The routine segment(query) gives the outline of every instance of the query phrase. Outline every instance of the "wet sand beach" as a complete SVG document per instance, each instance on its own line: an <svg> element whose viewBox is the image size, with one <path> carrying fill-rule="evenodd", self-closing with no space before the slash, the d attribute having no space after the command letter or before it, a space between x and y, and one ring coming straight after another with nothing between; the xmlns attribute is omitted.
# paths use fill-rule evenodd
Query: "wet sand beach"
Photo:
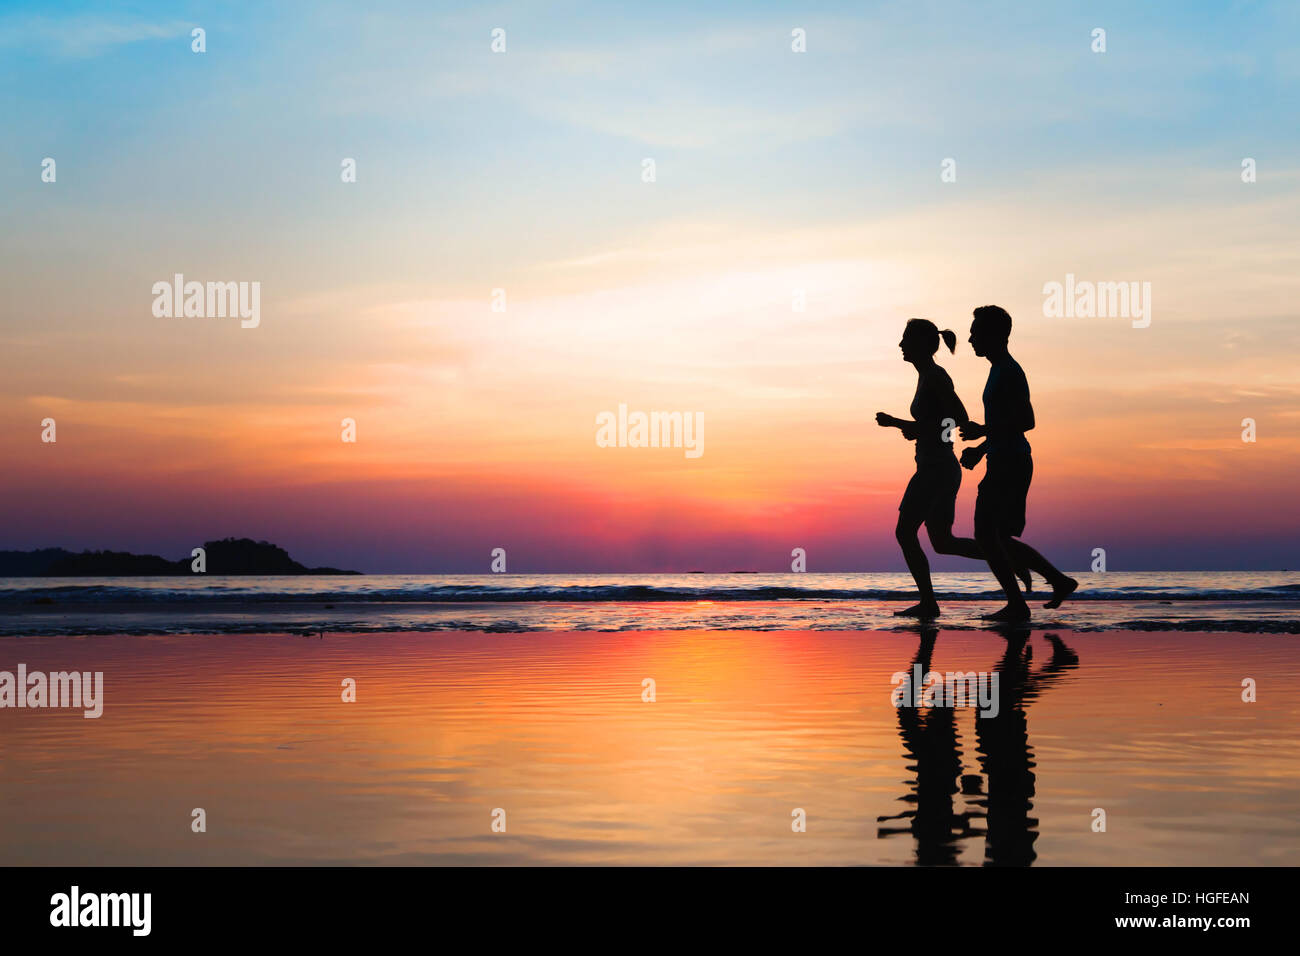
<svg viewBox="0 0 1300 956"><path fill-rule="evenodd" d="M1034 631L1026 640L986 631L672 631L629 632L431 633L34 637L0 639L0 670L103 672L103 714L94 720L73 709L0 709L0 864L637 864L1282 865L1300 862L1300 670L1290 636L1229 633ZM894 707L893 693L917 664L925 671L998 675L998 714L985 717L973 706ZM194 809L204 810L206 833L192 832ZM1245 679L1255 682L1256 701L1242 701ZM343 701L346 680L355 681L355 702ZM504 833L491 828L497 810L504 811Z"/></svg>

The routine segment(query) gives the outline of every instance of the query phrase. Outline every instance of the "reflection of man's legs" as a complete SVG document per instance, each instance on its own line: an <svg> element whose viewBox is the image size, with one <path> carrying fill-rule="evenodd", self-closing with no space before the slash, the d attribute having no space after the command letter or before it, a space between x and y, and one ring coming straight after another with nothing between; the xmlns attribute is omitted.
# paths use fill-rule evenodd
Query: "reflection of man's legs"
<svg viewBox="0 0 1300 956"><path fill-rule="evenodd" d="M987 779L986 826L986 865L1029 866L1034 860L1038 821L1030 816L1035 793L1034 756L1029 746L1025 698L1025 688L1029 661L1022 643L1012 639L998 669L999 681L996 716L986 718L977 710L975 723L978 758Z"/></svg>
<svg viewBox="0 0 1300 956"><path fill-rule="evenodd" d="M1038 820L1031 816L1036 786L1034 753L1028 735L1027 710L1030 703L1080 664L1078 655L1055 634L1043 635L1053 648L1049 663L1034 675L1029 672L1030 656L1024 632L1017 629L1015 633L1008 632L1008 648L996 670L1000 678L995 696L997 705L996 716L986 717L977 709L975 722L977 754L988 781L988 795L986 801L986 864L1028 866L1035 860Z"/></svg>

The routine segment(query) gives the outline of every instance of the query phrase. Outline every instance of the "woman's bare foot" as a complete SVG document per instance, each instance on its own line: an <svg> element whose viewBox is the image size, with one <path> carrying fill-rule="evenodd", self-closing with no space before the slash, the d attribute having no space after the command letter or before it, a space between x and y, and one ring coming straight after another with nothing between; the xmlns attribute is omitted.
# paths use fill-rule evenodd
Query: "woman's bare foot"
<svg viewBox="0 0 1300 956"><path fill-rule="evenodd" d="M1053 584L1053 591L1051 599L1043 604L1044 608L1053 609L1058 608L1078 587L1077 580L1064 575L1061 580Z"/></svg>
<svg viewBox="0 0 1300 956"><path fill-rule="evenodd" d="M1025 603L1015 604L1009 603L998 611L982 615L983 620L1002 622L1018 622L1030 620L1030 612L1028 607Z"/></svg>
<svg viewBox="0 0 1300 956"><path fill-rule="evenodd" d="M921 602L915 605L895 612L894 616L904 616L922 618L932 618L940 616L940 609L937 602Z"/></svg>
<svg viewBox="0 0 1300 956"><path fill-rule="evenodd" d="M1033 590L1032 573L1027 569L1021 569L1016 572L1017 576L1023 581L1025 593L1030 594Z"/></svg>

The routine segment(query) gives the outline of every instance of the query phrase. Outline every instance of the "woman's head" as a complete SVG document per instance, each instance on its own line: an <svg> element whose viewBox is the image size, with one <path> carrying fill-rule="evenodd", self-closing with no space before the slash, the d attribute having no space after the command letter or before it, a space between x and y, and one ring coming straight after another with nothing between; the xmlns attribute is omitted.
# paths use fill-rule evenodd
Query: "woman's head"
<svg viewBox="0 0 1300 956"><path fill-rule="evenodd" d="M931 358L938 350L941 337L951 352L955 351L956 339L955 333L946 329L941 331L932 321L926 319L912 318L906 323L902 339L899 344L906 361L913 362L919 359L923 360Z"/></svg>

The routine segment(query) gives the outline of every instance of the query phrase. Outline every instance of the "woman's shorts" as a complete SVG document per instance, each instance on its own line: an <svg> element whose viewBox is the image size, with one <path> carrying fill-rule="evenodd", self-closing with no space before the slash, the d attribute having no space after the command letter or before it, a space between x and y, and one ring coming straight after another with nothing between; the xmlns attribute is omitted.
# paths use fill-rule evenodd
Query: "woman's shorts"
<svg viewBox="0 0 1300 956"><path fill-rule="evenodd" d="M955 504L961 481L961 468L955 456L950 456L944 459L917 463L917 469L908 484L898 510L909 517L919 518L928 526L951 528L955 519Z"/></svg>

